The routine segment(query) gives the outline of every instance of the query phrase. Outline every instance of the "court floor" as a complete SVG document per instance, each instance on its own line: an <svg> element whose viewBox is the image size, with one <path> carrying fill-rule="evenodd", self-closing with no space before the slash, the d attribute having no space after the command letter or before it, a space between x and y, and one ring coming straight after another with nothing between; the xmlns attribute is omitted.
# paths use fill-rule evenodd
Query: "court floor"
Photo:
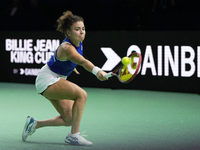
<svg viewBox="0 0 200 150"><path fill-rule="evenodd" d="M48 127L39 129L30 137L28 137L27 142L23 142L21 139L22 130L27 116L29 115L38 120L41 120L54 117L58 114L50 103L44 98L36 93L34 85L30 84L8 83L0 83L0 149L3 150L77 150L133 150L150 150L157 149L161 150L165 149L170 150L184 150L188 149L193 150L200 149L200 96L196 94L164 92L133 90L120 90L89 88L84 88L88 94L88 98L81 124L81 132L86 131L87 139L93 142L93 146L87 147L72 146L65 144L64 140L66 136L70 131L70 127Z"/></svg>

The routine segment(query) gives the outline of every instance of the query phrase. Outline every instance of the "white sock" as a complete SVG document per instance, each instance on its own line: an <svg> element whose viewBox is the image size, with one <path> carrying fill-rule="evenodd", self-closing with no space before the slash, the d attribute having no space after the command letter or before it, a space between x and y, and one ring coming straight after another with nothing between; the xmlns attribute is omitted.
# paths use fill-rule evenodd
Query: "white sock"
<svg viewBox="0 0 200 150"><path fill-rule="evenodd" d="M79 131L78 133L70 134L73 136L79 135L80 133Z"/></svg>

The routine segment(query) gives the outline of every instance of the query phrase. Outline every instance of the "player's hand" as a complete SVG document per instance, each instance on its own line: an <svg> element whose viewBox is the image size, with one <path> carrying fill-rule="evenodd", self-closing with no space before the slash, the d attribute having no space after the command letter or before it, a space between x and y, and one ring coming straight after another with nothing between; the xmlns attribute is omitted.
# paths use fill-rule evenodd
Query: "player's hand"
<svg viewBox="0 0 200 150"><path fill-rule="evenodd" d="M75 67L73 71L77 74L80 74L76 68Z"/></svg>
<svg viewBox="0 0 200 150"><path fill-rule="evenodd" d="M99 72L98 70L97 77L100 81L104 81L109 79L104 76L107 74L107 73L101 70Z"/></svg>

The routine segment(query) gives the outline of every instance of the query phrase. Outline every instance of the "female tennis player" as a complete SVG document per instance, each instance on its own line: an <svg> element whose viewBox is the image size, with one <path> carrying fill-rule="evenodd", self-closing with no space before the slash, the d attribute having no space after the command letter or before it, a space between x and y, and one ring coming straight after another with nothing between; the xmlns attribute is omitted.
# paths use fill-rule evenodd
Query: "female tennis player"
<svg viewBox="0 0 200 150"><path fill-rule="evenodd" d="M87 93L81 88L77 85L65 79L74 71L78 73L75 67L79 65L83 67L88 71L94 74L101 81L108 80L105 76L106 72L102 71L100 68L96 67L93 63L86 59L82 56L83 50L82 41L84 40L86 32L85 30L84 21L82 17L74 15L70 11L66 11L57 21L58 23L57 30L65 34L66 38L64 40L47 63L47 64L42 67L36 79L36 83L35 83L37 91L49 100L58 112L60 115L54 118L38 121L33 118L29 116L27 117L24 129L22 135L22 140L24 141L39 128L49 126L71 126L71 131L68 135L65 140L66 143L74 145L92 145L92 142L88 141L81 136L79 129L82 116L84 108L86 103L87 97Z"/></svg>

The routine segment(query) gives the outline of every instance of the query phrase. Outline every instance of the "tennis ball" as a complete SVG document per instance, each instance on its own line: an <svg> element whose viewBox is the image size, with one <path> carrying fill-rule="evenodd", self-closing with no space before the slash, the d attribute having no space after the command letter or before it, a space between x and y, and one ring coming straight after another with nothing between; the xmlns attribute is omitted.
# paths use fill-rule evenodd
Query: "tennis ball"
<svg viewBox="0 0 200 150"><path fill-rule="evenodd" d="M125 66L126 65L130 64L131 61L129 57L124 57L122 58L122 62Z"/></svg>

